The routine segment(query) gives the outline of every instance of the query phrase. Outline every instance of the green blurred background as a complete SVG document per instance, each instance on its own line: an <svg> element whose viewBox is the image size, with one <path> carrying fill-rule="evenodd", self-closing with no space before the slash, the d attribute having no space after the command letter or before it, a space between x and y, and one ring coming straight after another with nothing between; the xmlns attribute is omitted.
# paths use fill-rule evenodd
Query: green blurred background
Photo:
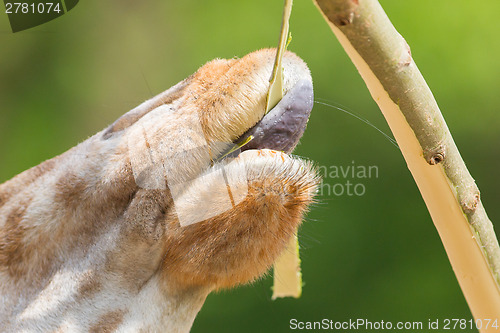
<svg viewBox="0 0 500 333"><path fill-rule="evenodd" d="M16 34L11 33L5 13L0 14L0 182L66 150L100 130L143 101L175 84L215 57L229 58L243 55L257 49L276 45L282 12L282 0L228 1L169 1L82 1L69 13L44 25ZM470 319L471 315L422 199L399 151L377 131L355 118L333 108L317 104L314 109L306 133L295 153L311 159L321 166L378 166L378 178L326 178L325 183L362 183L366 192L363 196L323 194L300 230L302 266L305 284L302 298L271 301L271 275L251 285L210 295L194 323L192 332L288 332L290 319L313 321L327 318L338 321L361 318L373 321L427 321L431 319L459 318ZM500 182L497 172L500 168L500 92L500 38L500 1L485 0L479 5L468 0L383 0L382 4L395 25L411 46L413 56L436 97L463 157L482 192L483 202L491 220L500 221ZM311 1L295 0L291 22L292 42L289 48L310 64L317 100L343 106L390 134L388 127L360 77Z"/></svg>

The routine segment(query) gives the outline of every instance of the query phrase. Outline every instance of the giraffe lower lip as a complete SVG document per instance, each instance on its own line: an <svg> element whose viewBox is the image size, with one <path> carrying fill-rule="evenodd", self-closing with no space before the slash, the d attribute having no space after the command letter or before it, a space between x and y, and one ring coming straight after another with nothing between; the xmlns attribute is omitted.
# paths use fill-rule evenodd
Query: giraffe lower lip
<svg viewBox="0 0 500 333"><path fill-rule="evenodd" d="M282 99L276 106L272 109L254 126L245 132L235 143L238 145L250 136L254 136L252 140L241 148L241 151L253 149L269 149L281 151L289 153L294 149L305 130L313 104L313 88L311 80L300 80L296 84Z"/></svg>

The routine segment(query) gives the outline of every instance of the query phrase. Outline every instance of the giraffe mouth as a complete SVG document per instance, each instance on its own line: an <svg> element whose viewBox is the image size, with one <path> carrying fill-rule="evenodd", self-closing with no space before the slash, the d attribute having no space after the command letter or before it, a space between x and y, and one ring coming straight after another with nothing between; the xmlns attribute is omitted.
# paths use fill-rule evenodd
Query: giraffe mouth
<svg viewBox="0 0 500 333"><path fill-rule="evenodd" d="M288 154L292 152L298 143L304 132L313 106L313 88L311 80L301 79L287 93L276 106L263 116L259 122L249 129L234 142L237 146L242 146L236 152L232 154L233 156L247 150L252 150L269 149L284 152ZM251 135L253 137L248 143L244 144Z"/></svg>

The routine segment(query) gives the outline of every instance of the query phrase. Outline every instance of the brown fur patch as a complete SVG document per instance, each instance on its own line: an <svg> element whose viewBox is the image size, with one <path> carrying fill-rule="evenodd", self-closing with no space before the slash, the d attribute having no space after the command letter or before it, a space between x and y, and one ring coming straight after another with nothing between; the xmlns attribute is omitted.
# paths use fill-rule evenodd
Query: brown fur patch
<svg viewBox="0 0 500 333"><path fill-rule="evenodd" d="M0 269L5 270L13 277L18 277L24 273L21 268L24 262L25 256L25 246L24 241L26 229L20 222L21 222L29 205L30 199L14 207L7 216L5 224L0 230Z"/></svg>
<svg viewBox="0 0 500 333"><path fill-rule="evenodd" d="M89 176L89 179L83 178L71 172L66 173L61 175L56 182L55 186L54 207L60 207L59 213L65 215L64 220L72 221L76 218L85 223L72 223L71 225L59 226L65 231L60 235L69 239L78 240L76 243L74 240L72 246L78 246L81 251L88 247L93 241L95 236L102 232L104 226L111 221L116 220L117 216L123 213L133 197L136 190L136 186L132 176L132 172L128 164L123 163L123 168L119 169L119 173L113 174L113 178L108 178L106 184L100 183L96 183L94 179ZM93 173L93 170L89 170L88 173Z"/></svg>
<svg viewBox="0 0 500 333"><path fill-rule="evenodd" d="M102 289L102 283L96 278L96 274L93 272L88 272L83 275L82 279L78 288L76 298L79 300L81 300L90 298Z"/></svg>
<svg viewBox="0 0 500 333"><path fill-rule="evenodd" d="M125 161L126 153L121 151L117 156L118 161L107 161L103 159L103 165L106 163L120 163L121 167L117 168L116 172L105 179L107 183L101 183L100 180L95 178L94 172L100 172L97 170L87 169L88 178L83 178L71 172L64 173L58 179L55 186L55 204L60 205L67 213L72 214L77 211L88 218L84 220L91 221L105 220L109 216L116 217L116 214L123 212L123 210L130 201L136 190L136 186L131 169L130 164Z"/></svg>
<svg viewBox="0 0 500 333"><path fill-rule="evenodd" d="M10 194L5 191L6 192L0 191L0 208L1 208L10 196Z"/></svg>
<svg viewBox="0 0 500 333"><path fill-rule="evenodd" d="M116 330L122 322L125 312L122 310L115 310L106 313L100 317L96 323L90 327L89 332L94 333L108 333L116 331Z"/></svg>
<svg viewBox="0 0 500 333"><path fill-rule="evenodd" d="M21 223L32 200L31 195L23 193L30 193L30 185L55 168L56 164L60 157L60 155L28 170L1 185L0 186L0 208L7 217L4 226L0 227L0 269L5 270L15 279L19 279L26 274L31 269L29 260L38 252L39 243L31 244L27 242L26 235L31 227L29 223ZM38 263L39 273L43 273L47 267L44 259ZM25 194L18 202L9 203L10 199L19 194Z"/></svg>
<svg viewBox="0 0 500 333"><path fill-rule="evenodd" d="M55 202L61 205L66 210L73 211L77 206L81 205L83 198L84 200L85 190L89 187L88 181L79 177L71 173L67 173L59 177L55 185L55 194L54 198Z"/></svg>

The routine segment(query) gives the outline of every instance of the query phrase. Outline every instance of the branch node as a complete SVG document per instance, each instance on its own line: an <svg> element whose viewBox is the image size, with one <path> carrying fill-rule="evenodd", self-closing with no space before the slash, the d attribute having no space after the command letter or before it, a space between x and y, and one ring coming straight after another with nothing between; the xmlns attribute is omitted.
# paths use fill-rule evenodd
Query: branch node
<svg viewBox="0 0 500 333"><path fill-rule="evenodd" d="M463 211L465 212L463 213L469 214L473 213L476 209L480 201L480 194L479 189L475 185L471 190L470 195L467 195L462 198L460 203ZM471 224L475 224L473 223L471 222Z"/></svg>
<svg viewBox="0 0 500 333"><path fill-rule="evenodd" d="M336 16L333 23L337 26L339 26L339 27L348 25L353 23L354 17L354 12L347 12L343 13L338 13L340 14Z"/></svg>
<svg viewBox="0 0 500 333"><path fill-rule="evenodd" d="M410 65L412 61L412 56L410 47L404 38L401 35L401 38L404 44L404 46L402 50L401 59L399 63L400 67L406 67Z"/></svg>
<svg viewBox="0 0 500 333"><path fill-rule="evenodd" d="M428 163L431 165L435 165L441 163L444 159L444 155L441 153L435 153L428 161Z"/></svg>
<svg viewBox="0 0 500 333"><path fill-rule="evenodd" d="M352 24L356 16L356 11L359 6L359 0L353 0L337 1L337 2L325 0L316 0L315 2L319 7L327 16L329 21L338 27L343 27Z"/></svg>
<svg viewBox="0 0 500 333"><path fill-rule="evenodd" d="M424 157L429 165L436 165L444 161L444 160L446 156L446 150L444 145L442 144L438 144L435 148L424 151Z"/></svg>

